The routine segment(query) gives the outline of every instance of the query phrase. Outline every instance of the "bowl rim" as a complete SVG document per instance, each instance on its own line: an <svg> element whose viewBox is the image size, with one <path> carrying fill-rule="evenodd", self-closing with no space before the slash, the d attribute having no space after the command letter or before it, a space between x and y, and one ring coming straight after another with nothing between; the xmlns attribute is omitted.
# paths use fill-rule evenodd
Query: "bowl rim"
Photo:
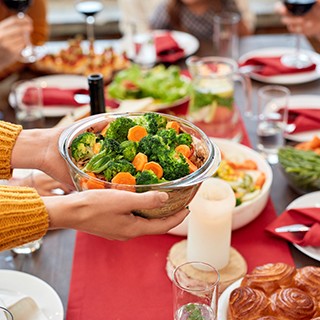
<svg viewBox="0 0 320 320"><path fill-rule="evenodd" d="M86 179L103 183L110 186L119 185L114 183L95 178L80 170L73 162L68 151L70 145L75 137L72 137L75 131L85 132L81 129L87 129L96 123L98 119L106 120L110 117L115 119L121 117L134 117L141 116L147 113L155 113L165 117L170 120L173 120L183 124L188 127L190 127L198 133L205 142L208 150L208 156L203 165L192 173L178 179L156 184L140 185L135 185L134 188L142 189L147 187L151 189L154 188L175 188L188 186L192 186L201 182L213 174L211 171L212 167L215 167L214 173L218 169L221 159L220 151L218 147L202 130L186 119L171 115L157 112L111 112L94 115L84 118L67 127L60 135L58 143L59 150L61 155L67 163L78 174ZM132 187L131 185L121 184L124 187L128 186Z"/></svg>

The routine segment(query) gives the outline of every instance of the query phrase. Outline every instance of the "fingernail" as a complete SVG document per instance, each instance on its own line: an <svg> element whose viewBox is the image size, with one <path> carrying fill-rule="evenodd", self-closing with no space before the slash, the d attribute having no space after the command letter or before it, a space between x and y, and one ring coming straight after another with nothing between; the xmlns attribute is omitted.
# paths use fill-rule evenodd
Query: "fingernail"
<svg viewBox="0 0 320 320"><path fill-rule="evenodd" d="M162 202L166 202L168 199L168 194L164 192L160 192L159 195L160 201Z"/></svg>

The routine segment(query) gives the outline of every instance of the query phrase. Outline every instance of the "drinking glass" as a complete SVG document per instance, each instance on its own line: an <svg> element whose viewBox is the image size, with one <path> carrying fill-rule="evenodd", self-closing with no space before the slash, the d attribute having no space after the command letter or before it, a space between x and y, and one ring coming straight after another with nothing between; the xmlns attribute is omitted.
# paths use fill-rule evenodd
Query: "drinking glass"
<svg viewBox="0 0 320 320"><path fill-rule="evenodd" d="M94 33L95 16L100 12L103 10L104 6L102 2L103 1L95 0L90 0L92 1L84 0L76 0L75 3L75 9L80 13L84 15L86 19L87 37L88 40L91 46L93 46L95 38Z"/></svg>
<svg viewBox="0 0 320 320"><path fill-rule="evenodd" d="M25 37L26 37L27 44L23 50L22 49L21 54L20 61L26 63L32 63L39 59L43 54L43 50L40 49L40 47L36 47L32 45L30 39L30 35L26 33ZM25 11L28 9L32 2L32 0L3 0L4 5L5 4L7 8L16 12L17 12L17 17L21 19L23 19L25 15Z"/></svg>
<svg viewBox="0 0 320 320"><path fill-rule="evenodd" d="M42 90L41 83L34 80L19 81L13 84L9 98L10 104L15 108L16 122L22 125L25 129L38 128L44 127L43 101L42 96Z"/></svg>
<svg viewBox="0 0 320 320"><path fill-rule="evenodd" d="M283 86L273 85L269 85L263 87L258 90L258 116L257 133L258 141L257 148L267 160L271 164L276 164L278 161L278 149L284 145L284 133L286 129L288 117L288 101L290 94L289 89Z"/></svg>
<svg viewBox="0 0 320 320"><path fill-rule="evenodd" d="M177 320L197 319L208 320L215 320L217 316L218 288L219 284L219 274L217 270L209 264L195 261L187 262L175 268L173 275L173 303L174 319Z"/></svg>
<svg viewBox="0 0 320 320"><path fill-rule="evenodd" d="M5 308L1 306L0 307L0 320L14 320L13 316L11 312Z"/></svg>
<svg viewBox="0 0 320 320"><path fill-rule="evenodd" d="M309 66L313 63L310 57L306 54L301 52L301 34L296 32L296 45L295 52L293 53L286 54L282 56L281 61L285 66L301 69ZM301 16L307 13L313 6L318 0L284 0L284 3L288 11L295 16Z"/></svg>

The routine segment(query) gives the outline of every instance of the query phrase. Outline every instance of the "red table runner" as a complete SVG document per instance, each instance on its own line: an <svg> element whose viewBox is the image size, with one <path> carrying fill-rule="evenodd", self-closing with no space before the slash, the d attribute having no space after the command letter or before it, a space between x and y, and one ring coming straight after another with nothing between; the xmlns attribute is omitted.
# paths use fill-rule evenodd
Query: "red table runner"
<svg viewBox="0 0 320 320"><path fill-rule="evenodd" d="M173 244L185 238L171 235L148 236L142 237L125 242L109 241L90 235L78 232L76 241L67 314L67 320L173 320L171 283L166 274L165 268L167 254ZM271 262L283 262L294 265L287 243L268 235L264 230L267 225L276 218L276 214L270 199L263 211L254 221L242 228L233 232L232 237L232 245L243 255L247 262L249 271L256 266ZM243 144L249 144L248 138L245 134Z"/></svg>

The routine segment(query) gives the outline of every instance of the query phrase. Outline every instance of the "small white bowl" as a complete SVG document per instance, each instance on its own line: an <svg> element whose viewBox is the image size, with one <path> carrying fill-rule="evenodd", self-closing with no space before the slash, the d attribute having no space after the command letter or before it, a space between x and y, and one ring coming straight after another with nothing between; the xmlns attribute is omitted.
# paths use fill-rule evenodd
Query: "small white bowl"
<svg viewBox="0 0 320 320"><path fill-rule="evenodd" d="M266 205L270 192L273 176L271 167L268 163L259 153L248 147L238 143L223 139L213 138L209 138L217 144L224 157L228 159L241 162L247 159L251 159L257 163L258 169L266 174L266 180L259 195L253 199L245 202L235 208L233 213L232 230L239 229L255 219L262 211ZM188 228L188 216L182 223L168 232L175 235L186 236Z"/></svg>

